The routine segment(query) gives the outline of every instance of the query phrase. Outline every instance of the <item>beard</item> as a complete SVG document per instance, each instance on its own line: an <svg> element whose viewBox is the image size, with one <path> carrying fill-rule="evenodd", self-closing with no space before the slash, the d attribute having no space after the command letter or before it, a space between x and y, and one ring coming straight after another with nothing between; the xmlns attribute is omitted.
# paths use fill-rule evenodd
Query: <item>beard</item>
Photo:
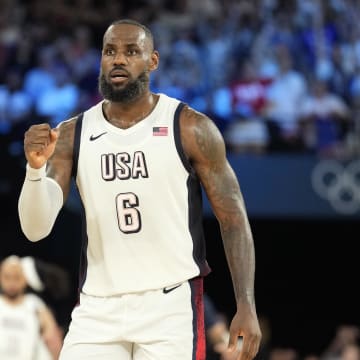
<svg viewBox="0 0 360 360"><path fill-rule="evenodd" d="M118 89L109 82L107 81L105 76L101 70L98 81L98 86L100 94L107 100L114 102L123 103L129 103L137 98L145 92L148 87L149 80L146 71L142 72L135 80L130 80L126 86L120 89Z"/></svg>

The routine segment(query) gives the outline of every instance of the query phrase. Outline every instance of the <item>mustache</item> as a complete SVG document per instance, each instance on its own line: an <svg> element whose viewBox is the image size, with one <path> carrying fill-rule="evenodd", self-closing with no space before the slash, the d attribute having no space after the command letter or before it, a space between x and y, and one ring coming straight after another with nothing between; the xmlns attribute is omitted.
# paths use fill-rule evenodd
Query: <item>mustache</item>
<svg viewBox="0 0 360 360"><path fill-rule="evenodd" d="M125 73L129 78L130 76L129 70L128 72L124 67L120 66L114 66L110 72L109 75L111 76L114 71L121 71Z"/></svg>

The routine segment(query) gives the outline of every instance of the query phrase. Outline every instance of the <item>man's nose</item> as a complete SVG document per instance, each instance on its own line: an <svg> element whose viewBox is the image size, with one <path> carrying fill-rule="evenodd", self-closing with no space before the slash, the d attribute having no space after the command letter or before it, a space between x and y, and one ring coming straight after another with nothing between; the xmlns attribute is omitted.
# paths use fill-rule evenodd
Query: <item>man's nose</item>
<svg viewBox="0 0 360 360"><path fill-rule="evenodd" d="M114 57L113 63L115 64L113 65L127 65L128 63L128 57L122 52L118 52Z"/></svg>

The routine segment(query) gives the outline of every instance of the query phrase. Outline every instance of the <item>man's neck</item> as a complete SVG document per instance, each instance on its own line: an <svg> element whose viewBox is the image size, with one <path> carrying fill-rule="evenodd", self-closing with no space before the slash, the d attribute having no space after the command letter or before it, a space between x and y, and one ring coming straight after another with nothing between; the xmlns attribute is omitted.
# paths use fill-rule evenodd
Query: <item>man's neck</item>
<svg viewBox="0 0 360 360"><path fill-rule="evenodd" d="M107 100L104 101L103 108L104 114L108 122L117 127L124 129L126 129L134 125L142 120L150 114L154 108L158 100L159 96L154 94L149 91L145 94L140 97L129 103L112 102Z"/></svg>

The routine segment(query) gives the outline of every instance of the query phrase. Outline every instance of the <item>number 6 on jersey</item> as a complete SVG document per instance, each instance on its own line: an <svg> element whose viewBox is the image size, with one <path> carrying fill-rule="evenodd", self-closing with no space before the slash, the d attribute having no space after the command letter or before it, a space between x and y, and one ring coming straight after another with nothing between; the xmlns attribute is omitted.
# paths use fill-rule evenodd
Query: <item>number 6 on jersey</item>
<svg viewBox="0 0 360 360"><path fill-rule="evenodd" d="M116 198L116 207L117 211L118 223L120 229L123 233L127 234L139 232L141 229L141 216L139 210L135 208L139 205L139 201L137 196L133 193L119 193Z"/></svg>

